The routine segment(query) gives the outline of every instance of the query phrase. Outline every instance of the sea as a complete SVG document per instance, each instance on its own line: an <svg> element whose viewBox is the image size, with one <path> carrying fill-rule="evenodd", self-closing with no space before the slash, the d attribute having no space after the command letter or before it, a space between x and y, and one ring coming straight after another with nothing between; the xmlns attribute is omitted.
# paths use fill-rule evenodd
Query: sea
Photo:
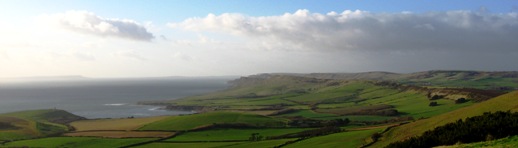
<svg viewBox="0 0 518 148"><path fill-rule="evenodd" d="M90 78L68 79L56 79L0 80L0 113L4 113L27 110L44 109L60 109L65 110L77 115L91 119L100 118L117 118L140 117L167 115L192 114L192 111L185 111L163 110L161 106L138 105L138 101L148 101L171 100L189 96L199 95L226 89L229 87L228 81L238 77L171 77L149 78L136 78L98 79Z"/></svg>

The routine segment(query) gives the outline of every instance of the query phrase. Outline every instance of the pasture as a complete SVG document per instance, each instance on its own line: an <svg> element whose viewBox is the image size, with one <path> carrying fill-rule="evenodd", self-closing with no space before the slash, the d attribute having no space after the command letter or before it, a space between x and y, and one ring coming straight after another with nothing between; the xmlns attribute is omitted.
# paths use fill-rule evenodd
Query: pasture
<svg viewBox="0 0 518 148"><path fill-rule="evenodd" d="M257 133L265 138L268 136L275 136L293 133L301 132L302 131L309 130L312 128L288 128L270 129L266 128L266 129L260 128L262 129L219 129L207 130L203 131L189 132L182 134L170 139L165 140L168 141L217 141L240 140L248 140L253 133Z"/></svg>
<svg viewBox="0 0 518 148"><path fill-rule="evenodd" d="M246 124L254 126L269 126L267 127L283 126L286 120L282 119L269 117L260 115L232 112L208 112L208 113L169 117L165 119L148 124L138 130L155 130L174 131L189 130L205 126L209 126L213 124L234 123Z"/></svg>

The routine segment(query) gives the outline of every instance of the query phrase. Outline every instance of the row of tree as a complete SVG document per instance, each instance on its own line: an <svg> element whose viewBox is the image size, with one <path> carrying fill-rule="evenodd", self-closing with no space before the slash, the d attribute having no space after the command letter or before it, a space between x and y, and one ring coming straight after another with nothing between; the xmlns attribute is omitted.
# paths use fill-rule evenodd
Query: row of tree
<svg viewBox="0 0 518 148"><path fill-rule="evenodd" d="M500 111L493 113L485 113L482 115L468 118L463 121L461 120L441 126L426 132L422 136L415 137L402 141L393 143L387 146L390 148L412 148L431 147L443 145L452 145L458 143L469 143L503 138L509 136L518 135L518 113L511 113L510 111L504 112Z"/></svg>

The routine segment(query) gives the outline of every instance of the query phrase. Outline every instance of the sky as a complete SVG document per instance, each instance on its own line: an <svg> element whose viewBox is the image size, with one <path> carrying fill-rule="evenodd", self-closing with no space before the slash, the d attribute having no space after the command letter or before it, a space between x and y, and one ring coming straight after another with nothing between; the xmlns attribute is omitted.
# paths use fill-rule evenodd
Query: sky
<svg viewBox="0 0 518 148"><path fill-rule="evenodd" d="M389 1L359 0L339 1L335 0L323 1L312 0L298 1L291 0L279 1L273 0L251 1L226 0L212 1L191 0L187 1L131 0L44 0L40 1L26 0L0 0L0 77L21 77L79 75L87 77L138 77L248 75L260 73L275 73L280 72L299 73L351 72L383 71L405 73L433 70L518 71L518 5L518 1L506 0L464 0L401 0Z"/></svg>

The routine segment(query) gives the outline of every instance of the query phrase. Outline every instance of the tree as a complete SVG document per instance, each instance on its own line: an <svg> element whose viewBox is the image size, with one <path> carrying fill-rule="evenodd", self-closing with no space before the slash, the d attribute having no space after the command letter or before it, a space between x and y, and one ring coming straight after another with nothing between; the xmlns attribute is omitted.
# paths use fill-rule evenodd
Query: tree
<svg viewBox="0 0 518 148"><path fill-rule="evenodd" d="M259 135L259 133L252 133L250 137L249 136L249 141L259 141L263 140L263 136Z"/></svg>
<svg viewBox="0 0 518 148"><path fill-rule="evenodd" d="M460 104L466 102L468 101L464 98L459 98L456 100L455 101L456 104Z"/></svg>

